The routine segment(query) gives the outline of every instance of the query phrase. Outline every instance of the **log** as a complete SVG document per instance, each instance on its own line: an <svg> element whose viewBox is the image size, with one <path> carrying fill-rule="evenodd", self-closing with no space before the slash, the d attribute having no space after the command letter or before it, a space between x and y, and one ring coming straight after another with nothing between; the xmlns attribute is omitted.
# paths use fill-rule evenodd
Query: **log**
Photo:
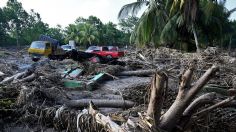
<svg viewBox="0 0 236 132"><path fill-rule="evenodd" d="M120 108L129 108L134 106L135 104L134 102L126 100L112 100L96 99L83 99L79 100L68 100L64 102L66 106L67 105L69 107L82 108L87 107L89 106L89 102L91 101L98 107Z"/></svg>
<svg viewBox="0 0 236 132"><path fill-rule="evenodd" d="M20 72L22 73L18 73L10 77L6 77L5 79L0 82L0 84L3 84L8 83L12 81L17 77L22 75L26 72Z"/></svg>
<svg viewBox="0 0 236 132"><path fill-rule="evenodd" d="M152 69L148 70L144 70L130 71L124 71L117 74L117 76L147 76L155 74L156 70L157 69Z"/></svg>
<svg viewBox="0 0 236 132"><path fill-rule="evenodd" d="M164 91L167 91L167 79L168 79L167 75L163 72L157 72L153 78L152 81L151 88L151 92L150 99L147 111L147 116L148 116L154 119L154 128L157 128L157 126L159 123L160 118L163 104L165 95Z"/></svg>
<svg viewBox="0 0 236 132"><path fill-rule="evenodd" d="M35 73L32 74L24 78L17 81L18 82L29 82L35 79L37 76Z"/></svg>
<svg viewBox="0 0 236 132"><path fill-rule="evenodd" d="M0 77L4 76L5 74L4 73L0 71Z"/></svg>
<svg viewBox="0 0 236 132"><path fill-rule="evenodd" d="M10 83L9 82L19 79L23 77L25 77L32 74L34 72L35 68L36 67L31 67L33 68L30 68L26 70L23 72L18 73L10 77L6 77L2 82L1 80L0 84Z"/></svg>

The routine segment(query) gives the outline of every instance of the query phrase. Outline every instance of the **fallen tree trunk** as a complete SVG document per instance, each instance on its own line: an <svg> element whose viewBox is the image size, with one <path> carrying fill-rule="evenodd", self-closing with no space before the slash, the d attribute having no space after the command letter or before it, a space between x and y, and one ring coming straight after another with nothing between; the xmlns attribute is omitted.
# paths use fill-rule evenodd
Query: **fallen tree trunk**
<svg viewBox="0 0 236 132"><path fill-rule="evenodd" d="M4 73L0 71L0 77L4 76L5 74Z"/></svg>
<svg viewBox="0 0 236 132"><path fill-rule="evenodd" d="M148 70L144 70L130 71L124 71L117 74L117 76L147 76L155 74L156 70L157 69L152 69Z"/></svg>
<svg viewBox="0 0 236 132"><path fill-rule="evenodd" d="M18 82L29 82L35 79L37 76L35 73L32 74L24 78L17 81Z"/></svg>
<svg viewBox="0 0 236 132"><path fill-rule="evenodd" d="M33 68L30 68L26 70L23 72L18 73L10 77L6 77L5 79L0 82L0 84L3 84L8 83L13 81L14 82L15 82L19 79L26 77L32 74L33 74L33 73L35 69L35 67L31 67Z"/></svg>
<svg viewBox="0 0 236 132"><path fill-rule="evenodd" d="M126 100L112 100L96 99L83 99L79 100L69 100L65 101L66 106L71 107L81 108L88 107L91 100L97 107L99 107L120 108L129 108L134 106L135 104L134 102Z"/></svg>
<svg viewBox="0 0 236 132"><path fill-rule="evenodd" d="M18 76L23 76L25 72L20 72L22 73L18 73L10 77L6 77L5 79L0 82L0 84L3 84L8 83L14 80L14 79L20 77Z"/></svg>

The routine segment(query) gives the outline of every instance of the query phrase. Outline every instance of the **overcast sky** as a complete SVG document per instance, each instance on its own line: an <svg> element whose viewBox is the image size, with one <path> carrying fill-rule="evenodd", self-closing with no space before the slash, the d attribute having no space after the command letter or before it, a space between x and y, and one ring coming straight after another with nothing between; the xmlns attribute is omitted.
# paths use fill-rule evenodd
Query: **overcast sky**
<svg viewBox="0 0 236 132"><path fill-rule="evenodd" d="M110 21L116 23L118 22L117 17L119 11L123 5L136 1L137 0L17 0L22 3L24 9L25 9L30 12L30 9L34 9L34 11L39 13L40 14L43 21L47 23L52 27L57 25L58 24L62 25L64 27L71 23L73 23L79 16L86 18L91 15L92 15L96 16L102 20L102 22L106 23ZM236 7L236 0L227 0L226 7L229 9ZM0 0L0 7L6 6L5 5L7 0ZM232 13L231 19L236 19L236 11L233 15Z"/></svg>

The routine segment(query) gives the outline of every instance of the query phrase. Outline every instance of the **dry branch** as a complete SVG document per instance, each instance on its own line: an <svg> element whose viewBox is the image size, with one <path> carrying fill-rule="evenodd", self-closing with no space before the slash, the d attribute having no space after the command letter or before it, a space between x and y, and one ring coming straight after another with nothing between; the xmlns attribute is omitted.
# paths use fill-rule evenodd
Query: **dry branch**
<svg viewBox="0 0 236 132"><path fill-rule="evenodd" d="M203 115L208 112L216 108L226 105L232 101L232 99L233 101L235 97L233 96L230 97L217 103L216 104L209 107L200 111L201 112L196 113L195 116L199 115Z"/></svg>
<svg viewBox="0 0 236 132"><path fill-rule="evenodd" d="M216 97L216 93L212 92L214 93L208 93L201 96L200 96L193 101L185 110L183 113L183 116L191 116L191 114L193 114L197 109L203 105L210 103L213 103L213 101Z"/></svg>
<svg viewBox="0 0 236 132"><path fill-rule="evenodd" d="M213 103L213 102L216 97L216 93L212 92L213 93L208 93L200 96L193 101L185 110L183 113L182 117L181 117L179 122L180 124L178 125L181 130L184 130L188 123L189 123L192 116L196 111L196 110L202 106L206 105L204 104L209 104Z"/></svg>
<svg viewBox="0 0 236 132"><path fill-rule="evenodd" d="M92 107L94 107L94 105L90 103L93 103L91 102L90 101L89 108L89 114L93 115L95 118L96 122L101 124L110 131L113 132L124 132L126 131L119 126L119 125L112 121L110 117L108 116L106 116L100 113Z"/></svg>

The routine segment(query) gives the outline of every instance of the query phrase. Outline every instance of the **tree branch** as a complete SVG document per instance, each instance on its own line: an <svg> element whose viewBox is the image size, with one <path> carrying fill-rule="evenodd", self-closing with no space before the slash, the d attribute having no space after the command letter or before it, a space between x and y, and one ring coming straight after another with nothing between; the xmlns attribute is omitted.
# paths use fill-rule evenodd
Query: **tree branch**
<svg viewBox="0 0 236 132"><path fill-rule="evenodd" d="M235 96L232 96L228 98L219 102L214 105L211 106L207 108L202 110L199 112L195 114L194 115L194 116L198 116L199 118L199 115L203 115L208 112L216 108L226 105L233 100L234 100Z"/></svg>

